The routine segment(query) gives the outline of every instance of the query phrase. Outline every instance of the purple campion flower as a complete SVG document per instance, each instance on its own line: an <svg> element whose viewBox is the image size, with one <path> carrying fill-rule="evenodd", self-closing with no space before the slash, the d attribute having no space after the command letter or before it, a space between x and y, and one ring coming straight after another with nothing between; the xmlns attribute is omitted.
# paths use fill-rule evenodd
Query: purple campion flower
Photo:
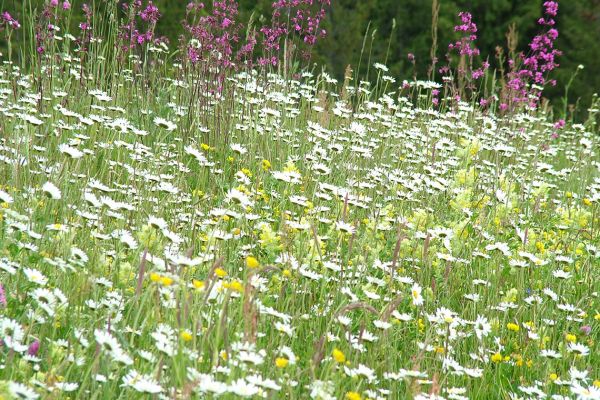
<svg viewBox="0 0 600 400"><path fill-rule="evenodd" d="M62 6L63 10L69 10L71 7L71 3L70 5L69 1L65 0L64 2L63 0Z"/></svg>
<svg viewBox="0 0 600 400"><path fill-rule="evenodd" d="M478 69L473 71L472 74L472 78L476 80L479 79L484 76L484 72L482 68L480 68Z"/></svg>
<svg viewBox="0 0 600 400"><path fill-rule="evenodd" d="M508 84L504 96L503 102L510 105L508 109L512 110L520 104L526 104L533 108L537 107L541 94L539 87L543 87L548 84L554 86L555 80L547 80L547 74L559 66L556 60L562 53L553 46L560 32L554 28L555 22L554 18L558 12L558 1L544 1L545 16L539 19L538 23L547 28L547 31L535 36L529 44L530 52L526 55L521 53L519 57L522 64L521 69L516 68L517 63L513 60L509 60L510 73L508 75ZM534 88L534 83L539 88Z"/></svg>
<svg viewBox="0 0 600 400"><path fill-rule="evenodd" d="M544 4L546 14L550 16L554 17L557 15L558 9L558 2L554 1L546 1Z"/></svg>
<svg viewBox="0 0 600 400"><path fill-rule="evenodd" d="M226 28L230 26L233 22L232 20L226 17L224 17L222 22L221 25L222 28Z"/></svg>
<svg viewBox="0 0 600 400"><path fill-rule="evenodd" d="M580 331L587 336L589 336L591 332L592 329L591 326L587 325L580 327Z"/></svg>
<svg viewBox="0 0 600 400"><path fill-rule="evenodd" d="M0 27L3 23L13 29L17 29L21 26L19 22L14 18L11 16L9 12L5 11L0 16Z"/></svg>
<svg viewBox="0 0 600 400"><path fill-rule="evenodd" d="M31 356L35 356L38 354L40 346L40 344L39 340L35 339L29 346L27 352L27 354Z"/></svg>
<svg viewBox="0 0 600 400"><path fill-rule="evenodd" d="M279 0L272 3L272 10L271 26L264 26L258 30L263 36L262 46L265 53L270 53L263 56L259 61L259 65L266 65L270 64L267 60L271 54L279 52L281 39L293 35L297 35L307 46L311 47L316 44L318 37L322 37L326 35L326 31L319 28L320 22L325 16L325 7L331 4L331 0ZM320 6L315 9L314 5Z"/></svg>
<svg viewBox="0 0 600 400"><path fill-rule="evenodd" d="M454 27L455 32L465 32L461 40L449 45L449 50L457 49L460 55L476 56L480 53L478 49L471 45L477 38L476 31L477 33L477 26L472 20L472 15L467 12L460 12L459 14L462 24Z"/></svg>
<svg viewBox="0 0 600 400"><path fill-rule="evenodd" d="M212 10L210 14L194 18L193 25L184 20L184 28L187 30L194 42L194 45L186 44L189 48L187 52L189 61L194 64L200 61L208 61L223 67L228 68L232 66L232 56L234 52L234 46L240 41L239 32L241 24L234 22L238 13L238 6L236 0L221 0L219 1L214 1ZM204 4L200 3L189 3L187 9L187 16L194 16L204 9ZM247 55L249 52L248 47L243 54Z"/></svg>
<svg viewBox="0 0 600 400"><path fill-rule="evenodd" d="M83 4L82 8L83 12L86 17L86 22L83 22L79 24L79 28L84 32L90 30L91 26L91 20L92 12L88 4Z"/></svg>
<svg viewBox="0 0 600 400"><path fill-rule="evenodd" d="M149 1L148 4L144 10L139 13L140 16L143 21L152 23L156 23L160 17L161 15L158 8L151 2L153 1Z"/></svg>
<svg viewBox="0 0 600 400"><path fill-rule="evenodd" d="M199 50L194 47L190 46L187 50L187 56L189 60L192 64L195 64L200 61L201 57Z"/></svg>
<svg viewBox="0 0 600 400"><path fill-rule="evenodd" d="M2 306L2 308L6 307L7 305L6 295L5 290L1 282L0 284L0 306Z"/></svg>
<svg viewBox="0 0 600 400"><path fill-rule="evenodd" d="M118 57L121 59L129 52L137 46L141 46L147 43L152 43L156 41L154 37L154 31L157 23L161 16L158 8L152 1L148 1L148 3L144 9L142 9L142 0L135 0L130 3L123 3L122 6L128 15L128 19L125 24L119 27L119 31L118 38L120 43L119 46L121 53ZM145 30L141 30L136 19L138 16L146 25ZM87 21L86 27L89 27L91 20L91 14L86 13Z"/></svg>
<svg viewBox="0 0 600 400"><path fill-rule="evenodd" d="M476 82L482 78L489 67L489 63L484 60L478 68L476 65L478 56L480 55L480 51L475 45L478 30L477 25L473 22L471 13L461 11L458 15L460 23L454 27L454 31L460 34L460 38L454 42L449 44L446 56L447 63L439 68L440 73L454 93L458 91L468 99L476 96L477 91ZM455 94L455 99L461 98Z"/></svg>
<svg viewBox="0 0 600 400"><path fill-rule="evenodd" d="M54 7L58 6L58 0L50 0L50 4L53 8Z"/></svg>

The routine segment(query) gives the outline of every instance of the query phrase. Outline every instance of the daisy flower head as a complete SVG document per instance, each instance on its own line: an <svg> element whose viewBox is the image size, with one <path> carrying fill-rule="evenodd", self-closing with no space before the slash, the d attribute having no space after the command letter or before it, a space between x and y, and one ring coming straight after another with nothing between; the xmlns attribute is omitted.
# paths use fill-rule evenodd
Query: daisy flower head
<svg viewBox="0 0 600 400"><path fill-rule="evenodd" d="M414 283L411 288L411 294L412 304L415 306L419 306L423 304L424 300L422 296L422 290L421 286L417 283Z"/></svg>
<svg viewBox="0 0 600 400"><path fill-rule="evenodd" d="M166 119L159 117L155 117L153 121L156 126L159 127L163 128L169 132L170 132L174 131L177 127L178 126L174 123Z"/></svg>
<svg viewBox="0 0 600 400"><path fill-rule="evenodd" d="M55 200L59 200L63 197L62 196L60 189L51 182L47 181L42 187L42 191L51 199Z"/></svg>

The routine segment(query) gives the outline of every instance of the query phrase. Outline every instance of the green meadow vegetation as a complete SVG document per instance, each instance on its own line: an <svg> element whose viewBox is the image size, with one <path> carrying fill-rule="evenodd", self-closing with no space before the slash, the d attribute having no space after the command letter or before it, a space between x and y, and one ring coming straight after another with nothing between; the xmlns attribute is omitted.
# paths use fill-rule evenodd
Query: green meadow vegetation
<svg viewBox="0 0 600 400"><path fill-rule="evenodd" d="M360 69L368 65L370 81L349 66L341 79L303 63L299 48L311 42L315 30L289 31L278 48L274 39L264 39L265 53L222 41L235 29L233 1L223 1L190 23L190 36L168 45L153 39L157 11L150 4L130 5L128 17L118 21L116 4L103 15L90 5L85 25L71 32L46 26L70 27L69 19L59 17L75 5L49 2L26 23L3 16L5 37L20 29L32 32L31 40L4 53L0 67L0 399L232 399L237 398L349 400L412 399L600 399L600 142L598 123L600 100L593 96L581 122L567 121L541 98L543 86L525 59L520 69L504 75L479 61L470 13L459 15L457 53L435 79L395 76L384 61L370 58L364 46ZM550 38L555 1L546 3L542 40ZM271 25L266 37L285 25ZM547 59L552 51L532 55Z"/></svg>

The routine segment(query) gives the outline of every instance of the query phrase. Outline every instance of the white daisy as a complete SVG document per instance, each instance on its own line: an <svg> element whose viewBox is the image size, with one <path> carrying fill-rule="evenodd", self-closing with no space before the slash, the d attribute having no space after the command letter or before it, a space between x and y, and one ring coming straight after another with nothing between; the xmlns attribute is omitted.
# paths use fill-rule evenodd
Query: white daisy
<svg viewBox="0 0 600 400"><path fill-rule="evenodd" d="M17 399L30 400L34 400L39 398L39 395L32 389L20 383L10 381L8 384L9 395Z"/></svg>
<svg viewBox="0 0 600 400"><path fill-rule="evenodd" d="M35 269L27 268L23 268L23 271L29 281L30 282L35 283L42 286L45 286L48 280L49 279L45 276L39 271Z"/></svg>
<svg viewBox="0 0 600 400"><path fill-rule="evenodd" d="M335 224L337 230L348 234L353 234L356 232L356 228L351 224L347 223L343 221L337 221Z"/></svg>
<svg viewBox="0 0 600 400"><path fill-rule="evenodd" d="M421 294L422 290L421 286L417 283L412 284L411 293L412 304L416 306L419 306L423 304L424 300Z"/></svg>
<svg viewBox="0 0 600 400"><path fill-rule="evenodd" d="M4 203L9 204L13 203L13 197L6 192L2 190L0 190L0 203Z"/></svg>
<svg viewBox="0 0 600 400"><path fill-rule="evenodd" d="M159 117L155 117L153 121L154 123L157 127L161 127L165 129L170 132L174 131L177 127L178 126L174 123L166 119Z"/></svg>
<svg viewBox="0 0 600 400"><path fill-rule="evenodd" d="M133 389L141 393L157 394L163 391L162 387L149 375L143 375L134 370L130 370L122 379L123 382L122 387L128 387Z"/></svg>
<svg viewBox="0 0 600 400"><path fill-rule="evenodd" d="M70 158L74 159L78 159L82 157L85 154L76 148L72 147L67 144L62 144L60 145L59 146L59 151L64 154L68 155Z"/></svg>
<svg viewBox="0 0 600 400"><path fill-rule="evenodd" d="M234 152L240 154L238 155L243 155L247 153L248 151L245 147L240 144L231 144L230 147Z"/></svg>
<svg viewBox="0 0 600 400"><path fill-rule="evenodd" d="M57 200L61 199L61 193L60 189L53 184L54 183L48 181L42 186L42 190L46 195L52 199Z"/></svg>

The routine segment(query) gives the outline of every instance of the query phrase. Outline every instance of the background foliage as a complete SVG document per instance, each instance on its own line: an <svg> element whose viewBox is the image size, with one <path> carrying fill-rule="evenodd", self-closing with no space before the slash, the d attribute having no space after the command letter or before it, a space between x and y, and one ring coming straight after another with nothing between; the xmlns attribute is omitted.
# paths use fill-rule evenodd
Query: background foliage
<svg viewBox="0 0 600 400"><path fill-rule="evenodd" d="M369 20L372 28L377 29L374 39L367 37L367 45L372 44L372 60L383 62L392 28L392 18L396 19L396 30L392 35L388 65L392 76L405 79L411 76L413 67L406 57L409 52L415 54L418 77L425 77L430 64L431 30L431 1L415 0L376 0L365 2L357 2L353 0L338 0L330 12L326 24L330 35L320 42L317 51L317 58L340 76L347 64L355 65L360 53L363 38ZM569 92L569 102L573 103L580 97L585 105L600 86L600 0L570 0L561 2L556 26L560 33L557 44L564 54L558 62L562 65L553 75L558 81L556 88L548 88L544 95L555 99L564 95L564 87L581 63L586 68L580 71ZM495 53L496 45L506 47L506 35L511 23L515 23L518 34L518 50L527 50L528 43L538 30L537 20L542 13L543 0L440 0L440 9L438 33L438 56L442 61L447 44L451 41L457 13L462 10L470 11L479 29L477 44L483 56L488 56L492 66L496 66Z"/></svg>

